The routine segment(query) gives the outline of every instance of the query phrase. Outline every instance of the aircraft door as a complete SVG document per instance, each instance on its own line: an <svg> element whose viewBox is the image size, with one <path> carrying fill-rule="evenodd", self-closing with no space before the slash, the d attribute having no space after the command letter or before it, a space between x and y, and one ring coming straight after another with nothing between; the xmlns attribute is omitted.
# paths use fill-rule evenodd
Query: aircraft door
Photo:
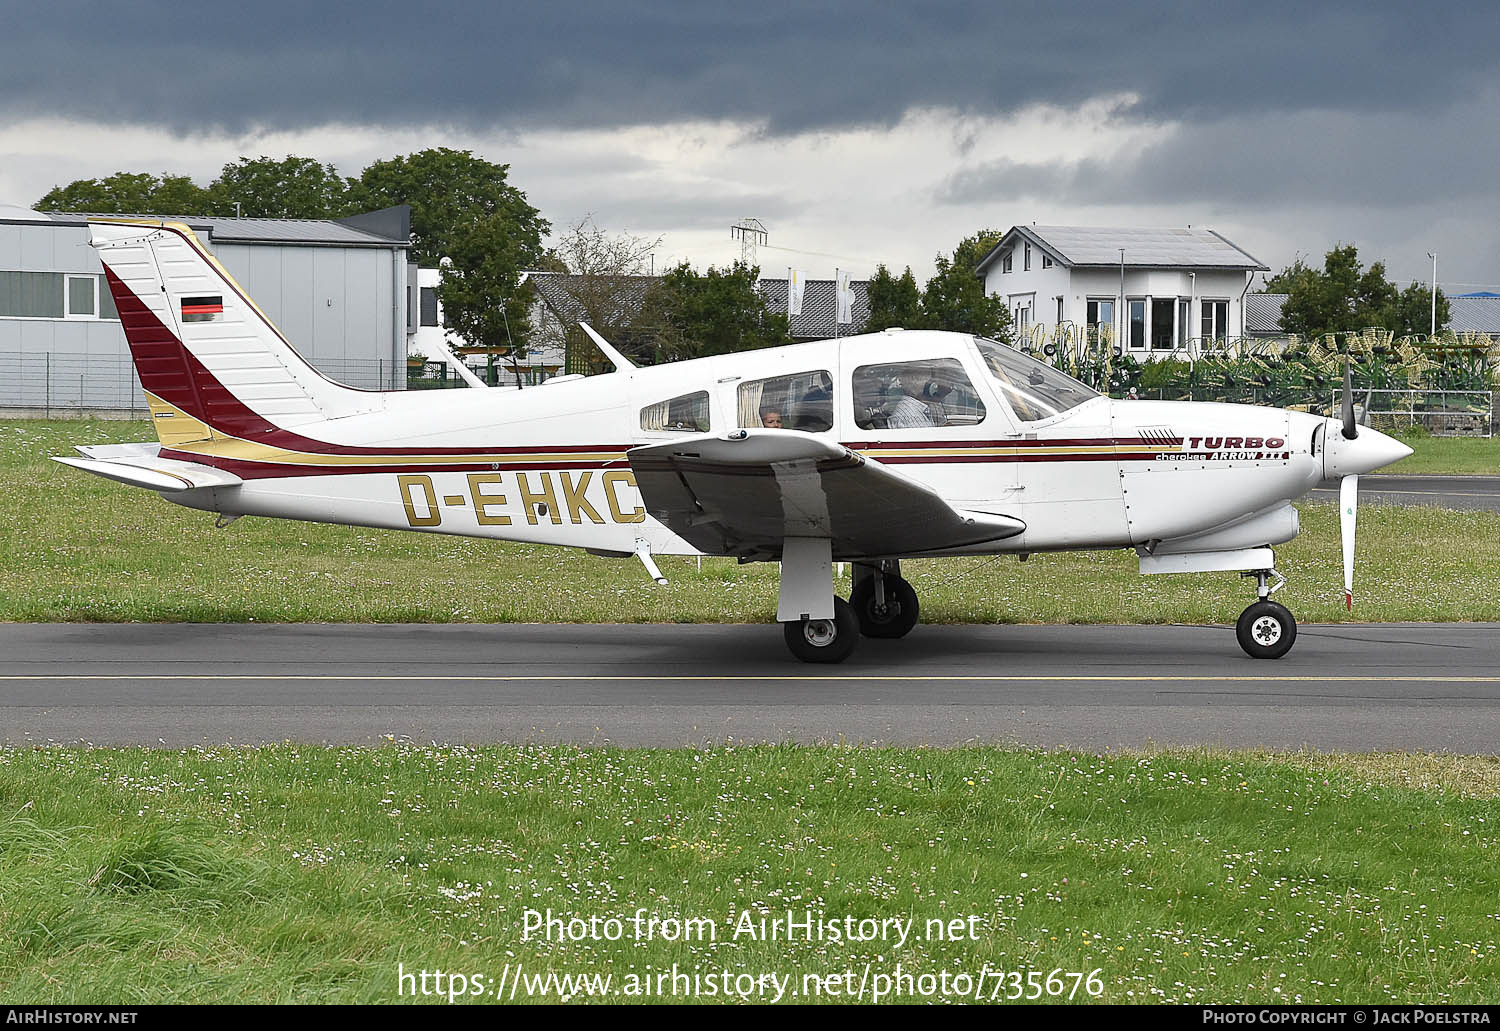
<svg viewBox="0 0 1500 1031"><path fill-rule="evenodd" d="M1016 507L1017 474L1006 450L1014 429L1004 406L997 404L965 337L888 333L847 342L841 357L848 400L839 403L844 426L843 440L853 449L933 488L958 507L1007 514Z"/></svg>

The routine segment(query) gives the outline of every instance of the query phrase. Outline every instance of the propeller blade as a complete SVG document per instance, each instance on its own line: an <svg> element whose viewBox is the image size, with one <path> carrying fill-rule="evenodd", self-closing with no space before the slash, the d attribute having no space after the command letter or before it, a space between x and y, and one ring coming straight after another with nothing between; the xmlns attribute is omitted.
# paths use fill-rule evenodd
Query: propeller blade
<svg viewBox="0 0 1500 1031"><path fill-rule="evenodd" d="M1344 438L1350 440L1356 439L1358 431L1355 419L1352 388L1352 372L1350 363L1346 359L1346 365L1343 382L1342 403L1342 420L1343 426L1342 433Z"/></svg>
<svg viewBox="0 0 1500 1031"><path fill-rule="evenodd" d="M1358 474L1342 477L1340 488L1340 522L1345 588L1346 609L1352 612L1352 595L1354 552L1356 532L1357 512Z"/></svg>

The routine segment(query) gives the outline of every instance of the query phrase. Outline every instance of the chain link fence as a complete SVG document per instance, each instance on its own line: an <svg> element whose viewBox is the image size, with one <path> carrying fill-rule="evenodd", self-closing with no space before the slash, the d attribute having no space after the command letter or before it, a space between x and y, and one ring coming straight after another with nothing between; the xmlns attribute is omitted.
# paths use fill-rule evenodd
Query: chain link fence
<svg viewBox="0 0 1500 1031"><path fill-rule="evenodd" d="M43 353L0 352L0 413L9 410L43 414L98 413L146 413L146 400L129 356L96 356ZM416 373L418 381L408 385L465 385L450 373L446 382L436 383L422 382L422 369L410 370L387 359L326 359L311 362L320 373L337 382L361 389L394 389L407 383L409 370Z"/></svg>

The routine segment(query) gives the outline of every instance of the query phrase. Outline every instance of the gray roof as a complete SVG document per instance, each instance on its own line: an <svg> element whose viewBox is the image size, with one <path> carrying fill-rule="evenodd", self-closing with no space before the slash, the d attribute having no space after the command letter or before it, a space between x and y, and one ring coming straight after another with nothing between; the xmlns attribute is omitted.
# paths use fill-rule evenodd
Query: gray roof
<svg viewBox="0 0 1500 1031"><path fill-rule="evenodd" d="M826 339L835 336L836 284L834 280L810 280L805 281L802 313L791 318L789 326L790 335L796 339ZM853 322L841 324L836 331L840 335L852 335L863 331L869 317L867 282L851 280L850 285L853 295L852 312ZM758 287L770 312L786 313L788 298L788 281L784 279L760 279Z"/></svg>
<svg viewBox="0 0 1500 1031"><path fill-rule="evenodd" d="M1244 303L1245 331L1250 335L1282 335L1284 331L1281 321L1282 309L1289 295L1281 293L1250 293L1245 296Z"/></svg>
<svg viewBox="0 0 1500 1031"><path fill-rule="evenodd" d="M395 208L383 211L336 220L284 219L170 215L136 215L64 212L46 212L49 218L57 223L77 225L91 219L128 218L157 219L184 223L194 230L207 232L210 243L268 243L292 245L327 245L351 247L410 247L408 210L405 222L409 232L400 234L401 214Z"/></svg>
<svg viewBox="0 0 1500 1031"><path fill-rule="evenodd" d="M1500 334L1500 296L1479 294L1449 296L1450 320L1447 327L1457 333L1471 332L1489 334Z"/></svg>
<svg viewBox="0 0 1500 1031"><path fill-rule="evenodd" d="M627 275L589 277L560 273L528 271L525 277L550 309L566 324L589 321L590 317L579 297L592 294L597 298L611 302L612 310L605 315L609 322L632 322L638 316L649 288L663 279L659 276Z"/></svg>
<svg viewBox="0 0 1500 1031"><path fill-rule="evenodd" d="M1245 270L1270 271L1267 266L1216 232L1206 229L1162 227L1089 227L1024 225L1012 227L978 265L979 272L995 260L1003 250L1015 246L1018 237L1030 240L1055 257L1065 267L1120 267L1120 249L1124 248L1124 263L1127 268L1163 268L1198 270Z"/></svg>

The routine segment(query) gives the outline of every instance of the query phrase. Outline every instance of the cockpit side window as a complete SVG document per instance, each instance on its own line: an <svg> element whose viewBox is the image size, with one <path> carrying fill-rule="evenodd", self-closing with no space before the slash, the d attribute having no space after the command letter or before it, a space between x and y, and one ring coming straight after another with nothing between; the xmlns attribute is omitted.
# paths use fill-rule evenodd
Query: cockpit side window
<svg viewBox="0 0 1500 1031"><path fill-rule="evenodd" d="M960 362L951 357L888 364L860 366L855 370L852 381L856 424L862 429L908 429L930 427L973 426L985 419L985 408Z"/></svg>
<svg viewBox="0 0 1500 1031"><path fill-rule="evenodd" d="M737 398L738 425L743 428L793 429L808 432L825 432L833 427L833 403L832 378L827 371L817 370L747 382L739 385Z"/></svg>
<svg viewBox="0 0 1500 1031"><path fill-rule="evenodd" d="M640 413L640 426L642 430L668 432L707 432L710 427L710 409L709 394L703 390L660 402L643 408Z"/></svg>

